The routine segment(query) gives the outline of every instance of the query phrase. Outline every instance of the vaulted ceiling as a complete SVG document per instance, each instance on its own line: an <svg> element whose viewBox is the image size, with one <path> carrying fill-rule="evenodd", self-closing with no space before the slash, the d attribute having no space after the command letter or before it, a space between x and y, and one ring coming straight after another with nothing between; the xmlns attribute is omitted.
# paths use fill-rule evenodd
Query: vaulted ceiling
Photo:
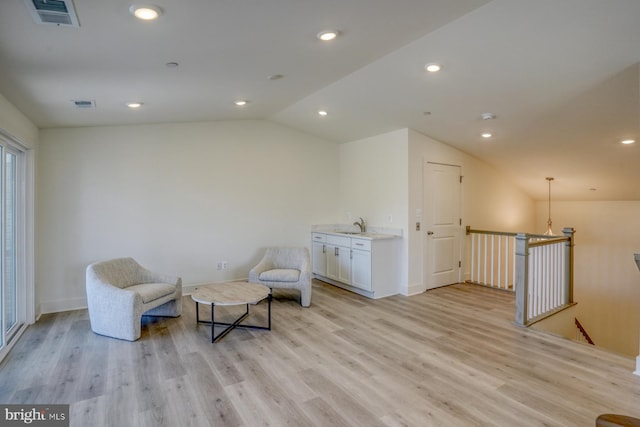
<svg viewBox="0 0 640 427"><path fill-rule="evenodd" d="M164 13L154 22L140 22L129 13L130 2L119 0L73 0L80 25L76 28L36 23L23 0L0 1L0 92L41 128L233 119L269 119L340 143L408 127L468 153L493 165L534 198L544 200L547 195L546 176L554 176L554 200L640 200L640 25L640 2L636 0L296 0L152 0ZM339 30L339 36L329 43L316 39L317 32L329 29ZM72 100L95 101L95 108L77 109ZM425 72L427 62L443 65L438 73ZM125 107L128 101L144 102L137 111ZM621 145L621 139L637 139L635 144ZM236 107L235 100L249 100L245 107ZM485 121L482 114L491 112L496 118ZM324 118L317 114L319 109L328 111ZM491 138L480 137L484 131L492 134Z"/></svg>

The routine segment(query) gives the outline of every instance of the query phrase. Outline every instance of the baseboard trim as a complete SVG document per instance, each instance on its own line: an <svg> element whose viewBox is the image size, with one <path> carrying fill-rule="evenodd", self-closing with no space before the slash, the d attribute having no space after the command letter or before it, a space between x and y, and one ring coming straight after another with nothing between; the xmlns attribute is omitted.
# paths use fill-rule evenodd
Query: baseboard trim
<svg viewBox="0 0 640 427"><path fill-rule="evenodd" d="M77 298L72 298L48 301L42 302L39 307L37 318L36 320L40 318L40 316L44 314L62 312L82 309L86 309L88 307L86 297L75 297ZM205 282L193 284L183 285L183 295L191 295L201 286L221 283L241 281L247 281L249 278L239 278L241 279L225 280L214 282Z"/></svg>
<svg viewBox="0 0 640 427"><path fill-rule="evenodd" d="M420 294L425 292L426 289L425 289L421 283L415 283L408 286L406 294L403 295L408 296L412 296Z"/></svg>
<svg viewBox="0 0 640 427"><path fill-rule="evenodd" d="M75 298L72 298L60 300L45 301L40 304L39 316L43 314L60 312L69 311L87 308L87 302L86 297L79 297Z"/></svg>

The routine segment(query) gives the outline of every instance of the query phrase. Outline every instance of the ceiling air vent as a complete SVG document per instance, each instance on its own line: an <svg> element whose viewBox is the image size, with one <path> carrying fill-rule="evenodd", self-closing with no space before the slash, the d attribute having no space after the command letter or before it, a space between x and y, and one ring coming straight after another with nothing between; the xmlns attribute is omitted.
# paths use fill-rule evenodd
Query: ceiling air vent
<svg viewBox="0 0 640 427"><path fill-rule="evenodd" d="M24 0L27 6L36 23L41 24L51 24L61 26L79 27L79 23L75 11L72 0Z"/></svg>
<svg viewBox="0 0 640 427"><path fill-rule="evenodd" d="M88 109L95 108L95 101L93 100L73 100L70 102L72 102L75 107L75 108L82 109Z"/></svg>

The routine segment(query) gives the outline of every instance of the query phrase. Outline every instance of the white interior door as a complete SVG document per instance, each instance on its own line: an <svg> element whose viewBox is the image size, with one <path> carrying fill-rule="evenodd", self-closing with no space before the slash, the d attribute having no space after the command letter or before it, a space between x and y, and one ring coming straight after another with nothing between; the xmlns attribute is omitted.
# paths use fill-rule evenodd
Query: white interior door
<svg viewBox="0 0 640 427"><path fill-rule="evenodd" d="M461 168L457 166L432 163L427 162L425 166L424 181L424 203L425 221L423 230L426 240L425 245L424 276L427 289L430 289L459 282L461 266L460 242L461 224L460 194L461 180Z"/></svg>

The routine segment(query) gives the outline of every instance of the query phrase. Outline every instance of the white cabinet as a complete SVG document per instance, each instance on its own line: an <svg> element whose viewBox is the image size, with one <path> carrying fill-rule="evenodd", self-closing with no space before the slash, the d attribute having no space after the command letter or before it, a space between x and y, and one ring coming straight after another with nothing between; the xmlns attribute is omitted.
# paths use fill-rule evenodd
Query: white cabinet
<svg viewBox="0 0 640 427"><path fill-rule="evenodd" d="M399 239L394 237L384 238L371 238L351 237L329 233L313 232L312 237L312 271L318 279L352 291L371 298L379 298L397 293Z"/></svg>
<svg viewBox="0 0 640 427"><path fill-rule="evenodd" d="M351 238L342 236L326 235L326 277L347 284L351 284Z"/></svg>
<svg viewBox="0 0 640 427"><path fill-rule="evenodd" d="M372 290L371 285L371 240L352 238L351 241L351 285L368 291Z"/></svg>
<svg viewBox="0 0 640 427"><path fill-rule="evenodd" d="M371 253L367 251L363 251L358 249L352 249L352 278L351 285L366 290L371 290Z"/></svg>
<svg viewBox="0 0 640 427"><path fill-rule="evenodd" d="M312 273L323 276L326 276L327 263L326 262L326 235L319 233L312 233Z"/></svg>

